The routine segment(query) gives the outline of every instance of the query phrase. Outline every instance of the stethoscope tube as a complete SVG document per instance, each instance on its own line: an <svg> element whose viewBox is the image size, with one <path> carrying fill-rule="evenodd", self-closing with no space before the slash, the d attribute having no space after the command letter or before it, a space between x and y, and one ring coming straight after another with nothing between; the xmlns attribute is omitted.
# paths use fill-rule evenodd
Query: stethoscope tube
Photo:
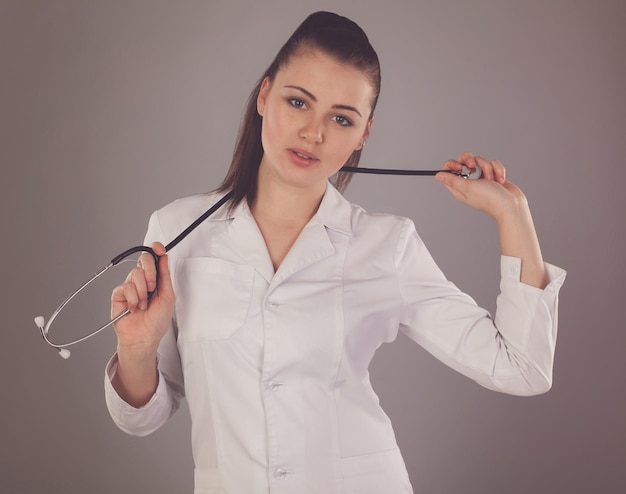
<svg viewBox="0 0 626 494"><path fill-rule="evenodd" d="M94 281L101 276L107 271L121 262L128 261L127 257L141 251L149 252L154 258L158 265L158 257L150 247L144 246L135 246L125 251L112 259L110 263L97 272L86 282L63 301L46 322L42 316L35 317L35 323L39 328L44 339L49 345L57 349L63 358L69 358L70 354L66 347L71 346L86 340L102 331L130 312L128 309L111 319L110 321L84 336L66 343L59 344L51 341L48 336L49 330L53 322L70 301L74 299L78 294Z"/></svg>
<svg viewBox="0 0 626 494"><path fill-rule="evenodd" d="M367 174L394 175L415 176L433 176L441 172L449 173L468 179L479 179L482 175L482 170L478 167L471 169L465 166L463 166L461 171L451 170L446 169L434 170L389 169L353 167L345 166L340 169L340 172L345 172Z"/></svg>
<svg viewBox="0 0 626 494"><path fill-rule="evenodd" d="M61 344L52 342L48 336L52 323L69 302L85 288L108 270L121 262L129 261L128 257L139 252L146 252L152 255L158 273L158 265L159 257L150 246L135 246L115 256L110 263L99 271L59 305L46 323L42 316L35 317L35 323L40 330L42 336L47 343L58 350L60 355L65 359L69 358L70 353L67 347L80 343L99 333L116 322L131 312L127 309L94 331L80 338ZM444 171L467 179L478 179L483 175L479 166L472 170L464 165L461 171L449 170L421 170L342 167L340 172L388 175L432 176ZM165 252L168 252L177 245L232 197L232 191L226 194L177 236L165 246Z"/></svg>
<svg viewBox="0 0 626 494"><path fill-rule="evenodd" d="M73 299L84 289L107 271L122 262L128 261L128 257L139 252L146 252L152 255L154 259L158 277L158 265L159 257L150 246L134 246L115 256L109 263L62 302L59 307L55 310L46 323L42 316L35 317L35 323L39 328L42 336L49 345L57 349L63 358L69 358L70 353L67 347L77 344L94 336L113 324L131 312L127 309L97 329L80 338L64 343L54 343L49 339L48 334L51 326L53 322L70 301ZM165 247L165 251L168 252L180 242L205 220L224 204L231 196L233 192L229 192L191 224Z"/></svg>

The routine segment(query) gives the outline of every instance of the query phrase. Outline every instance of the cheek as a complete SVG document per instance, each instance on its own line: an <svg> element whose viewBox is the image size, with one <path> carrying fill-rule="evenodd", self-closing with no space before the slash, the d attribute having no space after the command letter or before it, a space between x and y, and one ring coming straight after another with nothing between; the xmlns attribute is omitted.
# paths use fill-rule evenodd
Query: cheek
<svg viewBox="0 0 626 494"><path fill-rule="evenodd" d="M352 147L347 147L341 157L339 157L338 161L340 167L344 165L348 160L356 149L356 146L350 146Z"/></svg>
<svg viewBox="0 0 626 494"><path fill-rule="evenodd" d="M277 108L268 106L266 108L265 116L263 117L262 124L261 136L264 149L265 149L273 143L282 139L286 131L290 126L285 120L285 116Z"/></svg>
<svg viewBox="0 0 626 494"><path fill-rule="evenodd" d="M362 132L357 131L353 132L345 132L344 129L339 129L332 137L334 144L333 148L340 159L344 159L344 163L360 145L363 139L362 136Z"/></svg>

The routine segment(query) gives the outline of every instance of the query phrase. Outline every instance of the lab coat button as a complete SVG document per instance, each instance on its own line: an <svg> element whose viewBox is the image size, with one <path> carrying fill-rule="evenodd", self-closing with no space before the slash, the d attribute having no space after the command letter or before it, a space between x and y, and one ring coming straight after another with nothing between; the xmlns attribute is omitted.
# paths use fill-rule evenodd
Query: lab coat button
<svg viewBox="0 0 626 494"><path fill-rule="evenodd" d="M276 391L282 384L278 382L274 381L268 381L266 386L268 390L272 391Z"/></svg>
<svg viewBox="0 0 626 494"><path fill-rule="evenodd" d="M279 303L277 300L273 299L269 299L266 304L267 306L268 307L273 309L278 308L280 304Z"/></svg>
<svg viewBox="0 0 626 494"><path fill-rule="evenodd" d="M281 468L279 468L274 471L274 477L279 480L283 480L287 475L288 472L285 470Z"/></svg>

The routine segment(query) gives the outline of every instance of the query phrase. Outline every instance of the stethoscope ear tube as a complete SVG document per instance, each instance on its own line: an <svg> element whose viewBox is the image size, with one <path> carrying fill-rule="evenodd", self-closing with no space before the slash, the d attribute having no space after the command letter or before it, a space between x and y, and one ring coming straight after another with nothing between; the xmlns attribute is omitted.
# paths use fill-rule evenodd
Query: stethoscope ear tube
<svg viewBox="0 0 626 494"><path fill-rule="evenodd" d="M139 252L147 252L152 255L155 264L156 274L156 278L158 281L159 261L159 257L154 251L151 247L145 246L135 246L121 253L112 259L110 266L114 266L130 256ZM150 299L154 292L148 292L148 298Z"/></svg>
<svg viewBox="0 0 626 494"><path fill-rule="evenodd" d="M111 265L114 266L126 258L138 252L146 252L150 253L153 257L158 270L158 262L159 258L152 248L147 246L135 246L121 253L115 257L111 261Z"/></svg>
<svg viewBox="0 0 626 494"><path fill-rule="evenodd" d="M159 257L151 247L141 245L130 248L119 254L112 259L108 265L104 267L65 300L54 312L47 322L42 316L35 317L35 323L40 330L42 336L47 343L58 350L61 357L66 359L70 356L70 352L66 347L79 343L95 335L131 312L127 309L94 331L80 338L64 343L55 343L50 340L48 335L51 325L58 315L72 299L78 295L85 288L108 270L113 267L122 262L134 254L141 252L147 252L154 258L157 280L158 274ZM229 192L181 233L164 248L166 252L173 248L206 219L230 199L232 192ZM148 293L149 299L154 292Z"/></svg>
<svg viewBox="0 0 626 494"><path fill-rule="evenodd" d="M168 252L173 248L188 235L198 226L229 200L232 196L232 192L227 192L223 197L204 213L199 217L182 232L165 246L165 251ZM110 264L113 266L117 264L126 258L138 252L147 252L151 254L154 260L158 279L158 273L159 257L150 246L135 246L123 252L112 259ZM152 292L148 295L151 296Z"/></svg>
<svg viewBox="0 0 626 494"><path fill-rule="evenodd" d="M55 343L50 340L48 334L52 323L69 302L75 298L79 293L107 271L137 252L148 252L153 256L158 278L158 262L159 258L151 247L143 246L135 246L123 252L112 259L110 263L99 271L66 299L53 313L47 322L42 316L35 317L35 323L40 330L42 336L47 343L58 350L61 357L65 359L69 358L70 354L66 347L74 345L83 341L95 335L114 323L122 317L131 312L127 309L94 331L81 338L64 343ZM148 293L149 299L154 292Z"/></svg>

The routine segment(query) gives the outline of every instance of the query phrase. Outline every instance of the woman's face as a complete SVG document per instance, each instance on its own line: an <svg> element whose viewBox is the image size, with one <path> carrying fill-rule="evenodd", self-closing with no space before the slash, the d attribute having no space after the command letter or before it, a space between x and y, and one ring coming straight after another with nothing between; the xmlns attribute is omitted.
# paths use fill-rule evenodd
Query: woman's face
<svg viewBox="0 0 626 494"><path fill-rule="evenodd" d="M361 148L370 131L372 122L370 118L373 90L366 75L354 67L341 64L320 51L308 51L292 58L289 63L278 72L274 81L264 80L257 101L258 112L263 117L262 138L264 153L259 174L260 180L268 178L284 185L302 188L312 188L323 193L328 179L340 169L354 151Z"/></svg>

